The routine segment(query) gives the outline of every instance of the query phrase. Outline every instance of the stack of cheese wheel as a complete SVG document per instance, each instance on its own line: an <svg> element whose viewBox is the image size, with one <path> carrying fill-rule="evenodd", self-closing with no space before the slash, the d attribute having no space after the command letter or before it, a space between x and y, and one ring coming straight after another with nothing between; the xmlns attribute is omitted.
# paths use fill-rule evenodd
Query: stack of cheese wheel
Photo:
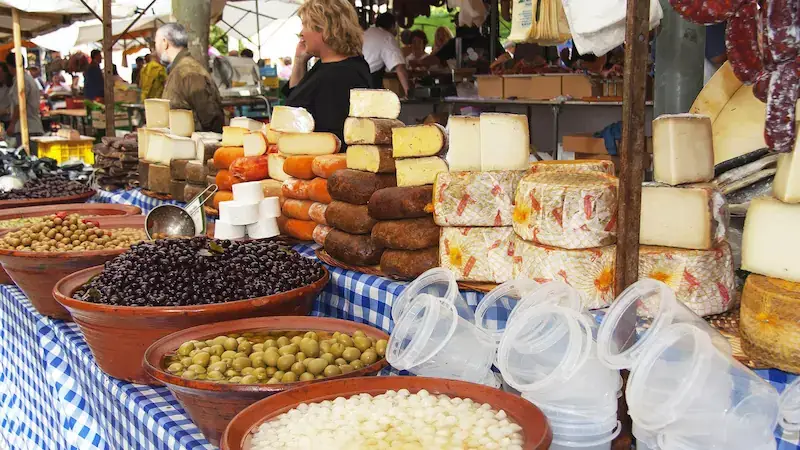
<svg viewBox="0 0 800 450"><path fill-rule="evenodd" d="M660 116L653 121L654 183L643 186L640 230L639 277L656 279L667 284L675 291L677 298L698 315L703 316L722 313L734 306L736 294L733 261L730 245L726 242L727 208L724 197L712 184L706 184L714 178L714 156L711 120L705 116L681 114Z"/></svg>
<svg viewBox="0 0 800 450"><path fill-rule="evenodd" d="M515 195L515 206L512 219L514 231L518 237L514 255L513 274L514 278L528 278L542 283L555 280L569 284L581 293L584 306L588 308L603 308L614 299L613 283L614 279L618 179L613 176L614 166L608 161L583 160L579 161L554 161L534 163L530 172L521 179Z"/></svg>
<svg viewBox="0 0 800 450"><path fill-rule="evenodd" d="M529 135L528 118L524 115L486 113L478 117L452 116L449 120L449 149L446 157L450 171L438 173L433 192L433 205L435 224L442 226L439 247L439 265L453 272L459 281L502 283L511 279L516 245L512 224L514 208L514 194L518 184L529 164Z"/></svg>
<svg viewBox="0 0 800 450"><path fill-rule="evenodd" d="M429 207L432 195L431 182L424 178L431 175L424 167L414 168L413 164L431 164L424 158L394 160L397 155L436 156L445 148L446 140L444 129L437 125L406 126L396 118L399 113L399 102L393 92L382 91L353 91L351 101L356 107L345 123L344 134L348 144L347 161L348 173L343 173L343 177L384 177L386 181L375 182L375 192L364 192L367 204L357 205L336 201L329 207L328 215L330 223L334 228L353 235L365 234L363 238L342 235L338 236L354 244L359 240L370 240L374 249L381 252L379 263L384 274L397 278L412 279L438 265L439 228L433 221ZM412 163L407 169L404 185L400 185L401 173L397 174L397 186L379 188L392 181L397 165L407 162ZM344 247L336 248L332 243L333 251L350 258L353 250ZM433 156L437 165L444 165L443 159ZM387 111L383 107L386 103L397 106ZM369 106L380 105L380 109ZM409 177L418 177L415 181Z"/></svg>
<svg viewBox="0 0 800 450"><path fill-rule="evenodd" d="M261 182L264 197L278 196L279 192L280 182L269 180L268 153L269 148L264 123L248 118L241 117L232 119L230 125L223 127L222 141L221 146L214 153L212 159L206 161L206 185L216 184L219 190L215 195L213 201L213 207L218 210L221 202L233 200L233 186L239 183L257 181Z"/></svg>
<svg viewBox="0 0 800 450"><path fill-rule="evenodd" d="M271 155L271 168L276 176L284 178L281 191L281 203L282 215L279 221L282 233L300 240L309 241L313 239L315 229L321 219L320 212L331 200L328 190L328 183L326 179L318 176L313 171L315 159L321 156L329 157L339 152L341 145L339 138L334 133L314 132L314 120L310 113L303 108L279 106L274 109L270 126L271 132L278 133L277 154ZM312 214L317 217L317 221L312 219Z"/></svg>
<svg viewBox="0 0 800 450"><path fill-rule="evenodd" d="M139 145L139 181L142 188L158 194L169 194L176 201L188 201L205 188L205 169L202 162L214 152L219 145L221 136L215 133L195 133L195 119L192 110L170 110L170 101L161 99L146 99L145 104L146 126L138 129L137 134Z"/></svg>
<svg viewBox="0 0 800 450"><path fill-rule="evenodd" d="M773 197L762 197L753 200L747 213L744 229L742 248L742 269L752 272L747 278L742 295L740 326L743 350L754 360L796 374L800 373L800 265L797 258L800 253L800 235L797 231L800 216L800 140L795 145L793 152L780 155L773 185Z"/></svg>
<svg viewBox="0 0 800 450"><path fill-rule="evenodd" d="M215 229L214 238L219 239L234 240L248 237L252 239L262 239L269 238L279 235L279 229L277 219L280 215L280 206L278 197L264 197L261 183L258 181L238 183L232 186L233 199L219 202L219 219L215 223Z"/></svg>
<svg viewBox="0 0 800 450"><path fill-rule="evenodd" d="M385 247L372 239L372 233L377 221L370 214L368 205L373 194L387 188L396 186L395 162L392 156L391 137L392 130L404 125L397 118L400 112L400 103L398 97L390 91L357 89L350 92L350 116L344 124L344 137L348 145L344 168L334 171L328 179L328 187L333 200L325 210L326 228L318 234L317 242L322 244L329 255L343 263L359 266L372 266L380 264Z"/></svg>

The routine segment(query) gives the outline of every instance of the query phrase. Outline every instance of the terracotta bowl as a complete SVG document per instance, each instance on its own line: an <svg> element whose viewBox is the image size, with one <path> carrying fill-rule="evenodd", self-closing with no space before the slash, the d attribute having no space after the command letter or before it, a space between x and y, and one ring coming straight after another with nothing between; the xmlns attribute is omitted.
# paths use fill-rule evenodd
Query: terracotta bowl
<svg viewBox="0 0 800 450"><path fill-rule="evenodd" d="M144 368L146 373L166 385L179 401L209 442L217 446L225 428L233 417L252 404L269 396L297 387L322 382L322 380L284 384L237 385L212 383L207 381L187 380L164 371L161 362L167 353L174 353L182 343L191 340L206 340L221 335L253 331L320 331L333 333L337 331L350 334L361 329L368 337L388 340L389 336L381 330L359 323L338 319L315 317L268 317L232 321L199 326L172 334L159 340L149 347L144 356ZM388 365L384 358L372 364L348 374L330 378L358 377L377 374Z"/></svg>
<svg viewBox="0 0 800 450"><path fill-rule="evenodd" d="M14 208L59 204L78 203L83 203L97 193L93 190L85 193L69 196L35 199L9 200L0 200L0 210Z"/></svg>
<svg viewBox="0 0 800 450"><path fill-rule="evenodd" d="M0 262L11 279L25 294L40 314L59 320L70 320L70 313L56 302L53 296L53 288L58 280L68 275L86 268L101 265L126 251L125 249L112 249L96 251L59 253L55 252L42 252L7 250L0 250ZM113 223L101 223L100 228L106 229L129 228L139 228L144 226L144 215L115 218Z"/></svg>
<svg viewBox="0 0 800 450"><path fill-rule="evenodd" d="M406 389L413 393L425 389L434 395L443 394L453 397L468 398L480 403L488 403L496 410L501 409L505 411L509 418L523 428L523 449L528 450L548 450L552 440L552 432L545 416L536 406L521 397L489 387L460 381L433 378L388 376L369 378L351 378L328 381L306 385L269 397L250 406L236 416L226 428L220 443L221 450L251 450L252 434L261 424L290 410L302 403L316 403L341 397L347 398L362 393L378 395L390 390Z"/></svg>
<svg viewBox="0 0 800 450"><path fill-rule="evenodd" d="M146 374L142 365L144 353L153 342L172 333L199 325L245 318L269 316L296 316L309 314L316 297L328 282L331 274L323 267L324 275L317 281L310 285L270 296L234 301L218 304L175 307L147 307L113 306L87 302L72 298L72 294L81 286L103 271L103 266L97 266L69 275L59 281L52 290L55 299L70 312L74 321L78 324L100 368L110 376L131 382L143 384L162 384Z"/></svg>

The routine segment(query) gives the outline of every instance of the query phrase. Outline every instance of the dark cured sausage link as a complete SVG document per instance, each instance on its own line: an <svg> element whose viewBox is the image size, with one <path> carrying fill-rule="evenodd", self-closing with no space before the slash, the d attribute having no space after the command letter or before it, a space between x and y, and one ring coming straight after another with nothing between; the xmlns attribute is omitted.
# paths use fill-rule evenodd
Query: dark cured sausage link
<svg viewBox="0 0 800 450"><path fill-rule="evenodd" d="M800 70L797 61L780 65L777 71L773 72L769 88L769 95L766 112L766 118L765 139L768 147L777 152L783 153L792 151L796 135L795 124L795 113L800 87Z"/></svg>
<svg viewBox="0 0 800 450"><path fill-rule="evenodd" d="M761 0L759 11L758 19L759 23L760 52L762 61L762 65L766 71L771 72L775 70L776 66L769 49L770 45L768 26L767 11L766 0ZM768 89L769 77L768 75L765 81L767 86L764 88L765 96Z"/></svg>
<svg viewBox="0 0 800 450"><path fill-rule="evenodd" d="M755 97L761 101L765 103L767 102L770 82L771 78L771 72L763 71L756 77L756 80L753 84L753 92Z"/></svg>
<svg viewBox="0 0 800 450"><path fill-rule="evenodd" d="M732 17L743 0L670 0L670 3L676 12L688 20L695 23L707 25L722 22Z"/></svg>
<svg viewBox="0 0 800 450"><path fill-rule="evenodd" d="M758 47L758 6L755 0L747 0L740 7L729 21L726 30L726 44L727 54L735 74L740 80L747 84L753 83L763 67Z"/></svg>
<svg viewBox="0 0 800 450"><path fill-rule="evenodd" d="M776 64L793 60L798 56L798 39L796 35L798 28L798 0L768 0L767 5L767 26L769 42L768 49L771 53L771 57Z"/></svg>

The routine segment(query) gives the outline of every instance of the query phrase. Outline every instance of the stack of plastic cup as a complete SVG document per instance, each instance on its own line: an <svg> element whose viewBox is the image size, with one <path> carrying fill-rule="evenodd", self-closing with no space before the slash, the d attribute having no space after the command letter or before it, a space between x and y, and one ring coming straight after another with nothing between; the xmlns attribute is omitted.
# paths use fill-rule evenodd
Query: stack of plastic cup
<svg viewBox="0 0 800 450"><path fill-rule="evenodd" d="M497 363L505 382L521 392L522 396L539 407L548 418L554 435L551 449L607 450L620 430L616 415L618 394L621 387L621 380L618 371L606 368L596 358L596 346L593 339L593 322L589 316L571 308L541 302L536 304L516 309L503 334L498 351Z"/></svg>
<svg viewBox="0 0 800 450"><path fill-rule="evenodd" d="M499 383L492 373L491 368L496 352L496 344L493 338L459 315L456 307L453 303L442 298L427 294L418 294L405 309L404 313L396 322L388 343L386 355L387 361L397 370L406 370L418 376L436 377L459 380L499 387Z"/></svg>
<svg viewBox="0 0 800 450"><path fill-rule="evenodd" d="M780 406L780 414L779 423L784 430L790 432L800 432L800 376L794 382L787 386L781 395Z"/></svg>
<svg viewBox="0 0 800 450"><path fill-rule="evenodd" d="M451 271L441 268L433 268L425 272L408 285L398 298L392 303L391 316L395 323L399 321L408 306L413 303L418 296L422 294L428 294L434 297L443 299L454 304L459 315L467 321L474 323L475 319L474 313L461 295L457 283L455 276Z"/></svg>
<svg viewBox="0 0 800 450"><path fill-rule="evenodd" d="M598 354L602 362L611 369L631 368L625 395L638 436L642 436L644 448L664 450L767 450L775 447L773 432L778 420L780 398L773 387L733 358L728 343L718 332L676 300L669 286L654 280L641 280L630 287L612 304L598 333Z"/></svg>

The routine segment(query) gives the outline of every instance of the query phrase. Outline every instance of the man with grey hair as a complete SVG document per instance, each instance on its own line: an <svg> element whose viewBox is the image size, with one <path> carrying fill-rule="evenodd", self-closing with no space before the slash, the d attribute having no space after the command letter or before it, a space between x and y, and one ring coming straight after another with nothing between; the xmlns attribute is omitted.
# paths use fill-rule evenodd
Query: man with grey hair
<svg viewBox="0 0 800 450"><path fill-rule="evenodd" d="M159 28L155 37L155 52L158 57L167 67L167 78L162 98L170 100L171 109L187 109L192 110L195 118L195 128L199 131L221 132L224 124L224 115L220 93L207 70L191 56L187 48L188 44L188 35L184 27L176 23L167 23Z"/></svg>

